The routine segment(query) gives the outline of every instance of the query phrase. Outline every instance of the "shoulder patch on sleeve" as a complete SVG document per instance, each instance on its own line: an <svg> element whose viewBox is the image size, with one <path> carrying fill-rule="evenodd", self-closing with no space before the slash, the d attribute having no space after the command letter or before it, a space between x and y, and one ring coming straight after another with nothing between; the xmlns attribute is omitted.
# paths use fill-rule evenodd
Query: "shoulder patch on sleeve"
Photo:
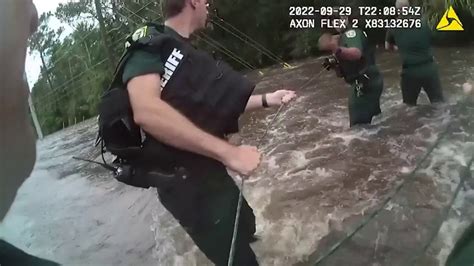
<svg viewBox="0 0 474 266"><path fill-rule="evenodd" d="M145 37L147 33L147 26L143 26L145 27L140 28L134 32L132 36L132 40L135 41L139 40L141 38Z"/></svg>
<svg viewBox="0 0 474 266"><path fill-rule="evenodd" d="M127 37L127 41L125 43L125 49L129 48L132 44L131 43L128 39L131 37L131 40L134 42L138 41L139 39L145 37L147 34L148 29L147 25L136 30L132 35Z"/></svg>
<svg viewBox="0 0 474 266"><path fill-rule="evenodd" d="M345 35L349 38L354 38L356 35L356 31L354 30L350 30L346 32Z"/></svg>

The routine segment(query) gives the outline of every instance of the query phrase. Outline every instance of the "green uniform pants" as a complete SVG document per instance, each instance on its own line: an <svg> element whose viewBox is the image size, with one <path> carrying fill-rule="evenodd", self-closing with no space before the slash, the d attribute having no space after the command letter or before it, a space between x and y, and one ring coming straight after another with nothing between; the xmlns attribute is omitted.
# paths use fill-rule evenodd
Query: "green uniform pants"
<svg viewBox="0 0 474 266"><path fill-rule="evenodd" d="M239 190L232 178L228 175L225 166L215 163L212 167L201 166L198 173L194 172L190 177L171 187L164 189L158 188L159 198L164 207L176 218L203 253L216 265L227 265L233 232L235 217L239 194ZM255 225L255 217L251 208L243 198L234 260L234 265L258 265L255 255L249 244L254 241Z"/></svg>
<svg viewBox="0 0 474 266"><path fill-rule="evenodd" d="M448 266L470 266L474 265L474 224L471 224L456 244L454 248L449 256L445 265Z"/></svg>
<svg viewBox="0 0 474 266"><path fill-rule="evenodd" d="M414 66L404 67L401 78L401 87L404 104L415 106L417 104L417 100L422 87L427 94L431 103L442 102L444 101L444 99L440 82L438 70L435 63L430 62L426 64Z"/></svg>
<svg viewBox="0 0 474 266"><path fill-rule="evenodd" d="M381 113L380 104L380 99L383 89L383 79L381 75L375 75L363 85L362 91L362 95L357 95L356 85L355 83L351 84L351 92L349 98L349 109L350 125L351 127L357 124L370 124L373 117Z"/></svg>
<svg viewBox="0 0 474 266"><path fill-rule="evenodd" d="M5 266L56 266L60 264L54 262L39 258L28 254L14 246L3 240L0 240L0 265Z"/></svg>

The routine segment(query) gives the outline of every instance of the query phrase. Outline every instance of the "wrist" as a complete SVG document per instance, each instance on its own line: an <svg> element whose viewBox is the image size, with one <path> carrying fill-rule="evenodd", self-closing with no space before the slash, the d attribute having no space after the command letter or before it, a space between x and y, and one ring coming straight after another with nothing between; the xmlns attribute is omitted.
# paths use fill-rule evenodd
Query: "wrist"
<svg viewBox="0 0 474 266"><path fill-rule="evenodd" d="M225 165L228 165L228 163L233 157L235 146L223 140L222 145L217 145L216 148L216 152L215 150L216 157L215 159L219 161Z"/></svg>
<svg viewBox="0 0 474 266"><path fill-rule="evenodd" d="M267 94L262 94L262 105L264 108L268 108L269 107L267 99Z"/></svg>

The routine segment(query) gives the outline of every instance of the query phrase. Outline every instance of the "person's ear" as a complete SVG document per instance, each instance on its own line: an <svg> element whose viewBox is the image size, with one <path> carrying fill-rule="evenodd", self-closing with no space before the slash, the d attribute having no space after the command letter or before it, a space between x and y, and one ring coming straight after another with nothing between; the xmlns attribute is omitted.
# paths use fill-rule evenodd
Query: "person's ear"
<svg viewBox="0 0 474 266"><path fill-rule="evenodd" d="M197 3L198 5L199 0L189 0L190 5L192 9L196 9Z"/></svg>

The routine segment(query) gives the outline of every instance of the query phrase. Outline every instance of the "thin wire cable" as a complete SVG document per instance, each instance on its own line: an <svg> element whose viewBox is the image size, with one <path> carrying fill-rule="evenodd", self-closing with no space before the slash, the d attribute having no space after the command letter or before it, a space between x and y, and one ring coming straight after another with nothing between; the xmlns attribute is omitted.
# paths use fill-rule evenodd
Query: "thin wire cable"
<svg viewBox="0 0 474 266"><path fill-rule="evenodd" d="M201 37L205 36L206 37L208 42L212 42L214 47L218 46L219 49L224 50L223 52L227 55L232 59L241 64L244 63L246 64L244 66L252 70L256 69L256 67L247 62L218 42L211 37L204 33L201 33L198 37L200 36ZM155 11L148 8L147 8L149 11L159 16L161 16L160 14Z"/></svg>
<svg viewBox="0 0 474 266"><path fill-rule="evenodd" d="M108 57L106 57L102 59L102 60L95 64L89 67L85 70L75 75L71 78L61 84L62 85L57 86L52 90L48 91L48 93L44 95L41 96L42 99L48 97L64 88L71 83L76 81L83 75L89 71L92 71L93 69L107 61L108 61ZM124 41L124 37L128 36L129 34L128 33L124 35L120 39L115 41L113 44L113 46L117 45L119 42Z"/></svg>
<svg viewBox="0 0 474 266"><path fill-rule="evenodd" d="M447 220L455 201L463 186L465 181L470 178L472 179L471 167L474 162L474 155L472 155L470 160L467 162L466 166L461 169L459 183L455 190L450 202L441 214L436 225L432 231L425 245L423 245L419 252L414 255L410 263L405 264L407 265L415 265L421 256L426 253L426 252L433 242L438 235L442 225ZM463 107L465 112L468 107L467 105L468 101L463 99L462 103L461 101ZM471 139L474 135L474 133L471 133Z"/></svg>
<svg viewBox="0 0 474 266"><path fill-rule="evenodd" d="M473 162L474 158L472 156L466 167L466 171L461 172L460 180L452 197L447 207L443 211L438 220L438 222L430 235L429 239L426 244L422 246L421 251L416 254L412 260L412 262L406 265L415 265L422 254L425 254L428 249L434 241L440 230L442 225L447 219L454 203L459 194L464 183L468 178L472 178L470 172L470 168Z"/></svg>
<svg viewBox="0 0 474 266"><path fill-rule="evenodd" d="M234 224L232 240L231 241L231 247L229 253L228 262L228 266L233 266L234 257L235 253L236 242L240 217L242 201L243 199L243 192L245 183L245 179L239 176L240 180L241 180L240 189L237 206ZM263 143L270 128L274 123L276 119L279 115L285 104L281 104L279 108L274 116L271 121L267 125L266 129L262 135L257 142L257 147L260 147ZM319 73L307 80L304 84L300 86L299 90L303 90L311 81L321 76L325 69L323 67Z"/></svg>
<svg viewBox="0 0 474 266"><path fill-rule="evenodd" d="M416 164L415 169L412 170L395 189L393 193L384 200L380 206L375 210L354 229L349 233L341 240L331 247L329 251L325 253L320 257L316 260L315 265L318 265L325 260L331 255L337 251L343 244L349 240L358 232L363 228L377 216L385 207L401 190L406 184L413 180L413 177L418 170L420 169L422 164L426 161L429 156L436 148L441 142L448 133L452 125L455 120L452 120L440 134L434 143L430 147L420 161ZM461 101L456 104L461 105L465 104L465 101Z"/></svg>
<svg viewBox="0 0 474 266"><path fill-rule="evenodd" d="M51 70L55 68L55 67L59 62L61 60L73 51L71 50L69 50L53 62L51 64L52 67L48 70ZM79 42L80 43L85 43L87 37L88 37L95 32L93 31L91 31L83 36ZM149 2L149 3L145 5L138 10L134 12L132 10L132 14L135 14L141 11L154 2ZM61 46L56 52L56 53L60 53L58 52L61 51L67 46L65 45ZM105 33L108 34L112 32L117 30L117 28L112 28ZM106 6L106 8L110 8L113 12L113 9L109 7Z"/></svg>
<svg viewBox="0 0 474 266"><path fill-rule="evenodd" d="M108 58L105 58L92 66L86 70L79 73L74 76L70 79L66 81L61 85L60 86L56 86L53 90L48 91L45 95L43 95L38 99L42 101L44 101L42 100L47 99L51 96L65 88L72 83L79 80L79 78L83 76L86 72L90 71L100 65L108 61Z"/></svg>
<svg viewBox="0 0 474 266"><path fill-rule="evenodd" d="M145 21L149 20L148 19L141 16L137 14L140 11L134 12L125 6L122 7L133 14L131 15L134 15L141 19ZM158 15L158 18L162 18L162 15L156 12L149 8L148 9L149 4L153 2L151 2L147 5L146 6L145 4L144 9L146 9L151 12Z"/></svg>
<svg viewBox="0 0 474 266"><path fill-rule="evenodd" d="M89 85L93 82L91 81L95 81L99 80L100 76L96 76L92 78L84 84L82 84L79 86L74 89L76 90L70 90L66 91L62 94L54 98L55 99L47 102L38 102L36 103L39 104L41 103L40 108L48 108L53 106L53 105L58 103L67 96L69 96L78 91L78 90L82 90L87 85Z"/></svg>
<svg viewBox="0 0 474 266"><path fill-rule="evenodd" d="M228 56L232 59L246 68L250 70L254 70L255 68L254 66L242 59L233 55L233 53L225 49L225 47L223 48L216 43L210 38L206 35L197 35L197 37L201 40L202 40L209 45L215 48L221 52Z"/></svg>
<svg viewBox="0 0 474 266"><path fill-rule="evenodd" d="M249 40L253 42L256 46L260 47L260 49L264 51L271 56L282 63L289 67L291 66L281 58L276 55L271 51L261 44L252 38L248 35L241 31L230 23L226 21L222 18L214 14L212 16L216 18L224 24L225 24L232 29L242 35Z"/></svg>
<svg viewBox="0 0 474 266"><path fill-rule="evenodd" d="M289 65L278 57L275 57L263 50L251 42L248 42L250 41L244 39L240 36L226 28L221 24L215 20L213 19L209 20L215 25L219 26L220 28L236 37L237 38L250 46L263 54L269 58L277 63L282 63L280 64Z"/></svg>

